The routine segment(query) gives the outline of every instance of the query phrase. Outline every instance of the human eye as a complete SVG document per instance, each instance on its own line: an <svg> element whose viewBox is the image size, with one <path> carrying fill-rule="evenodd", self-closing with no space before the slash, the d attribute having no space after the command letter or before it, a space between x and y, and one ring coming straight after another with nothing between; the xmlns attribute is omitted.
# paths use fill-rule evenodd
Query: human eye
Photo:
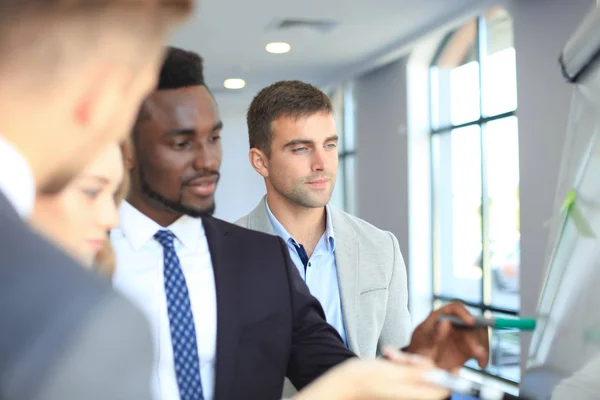
<svg viewBox="0 0 600 400"><path fill-rule="evenodd" d="M184 150L189 149L192 145L192 144L191 140L179 140L172 143L171 147L175 150Z"/></svg>
<svg viewBox="0 0 600 400"><path fill-rule="evenodd" d="M93 199L97 198L101 191L99 188L81 188L81 192L87 197L91 199Z"/></svg>

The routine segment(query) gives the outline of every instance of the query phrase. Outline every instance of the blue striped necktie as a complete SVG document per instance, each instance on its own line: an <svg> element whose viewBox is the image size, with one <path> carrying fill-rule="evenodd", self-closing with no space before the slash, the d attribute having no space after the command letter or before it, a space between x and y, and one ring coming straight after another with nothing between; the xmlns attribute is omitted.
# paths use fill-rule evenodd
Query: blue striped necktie
<svg viewBox="0 0 600 400"><path fill-rule="evenodd" d="M203 395L196 338L195 326L186 282L179 259L174 248L174 234L167 230L159 230L153 237L163 246L164 260L164 283L166 295L168 316L170 328L175 368L178 387L181 400L203 400Z"/></svg>

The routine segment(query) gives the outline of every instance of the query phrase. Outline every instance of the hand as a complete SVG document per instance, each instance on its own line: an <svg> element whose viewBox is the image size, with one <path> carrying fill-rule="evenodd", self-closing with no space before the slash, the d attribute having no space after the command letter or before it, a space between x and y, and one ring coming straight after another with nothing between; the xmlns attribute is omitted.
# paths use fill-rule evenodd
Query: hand
<svg viewBox="0 0 600 400"><path fill-rule="evenodd" d="M483 368L488 365L489 351L489 342L487 328L462 328L453 326L449 321L438 321L440 315L455 315L469 325L474 325L475 319L461 303L451 303L431 313L425 321L416 328L412 336L410 345L404 351L417 354L430 358L440 368L453 371L462 366L468 359L475 358L478 362L479 366Z"/></svg>
<svg viewBox="0 0 600 400"><path fill-rule="evenodd" d="M317 399L340 400L431 400L448 398L450 394L447 390L435 387L425 381L425 373L433 368L431 361L400 353L394 350L386 349L385 354L393 363L382 359L374 360L361 360L355 359L347 361L337 366L299 392L292 400L312 400Z"/></svg>

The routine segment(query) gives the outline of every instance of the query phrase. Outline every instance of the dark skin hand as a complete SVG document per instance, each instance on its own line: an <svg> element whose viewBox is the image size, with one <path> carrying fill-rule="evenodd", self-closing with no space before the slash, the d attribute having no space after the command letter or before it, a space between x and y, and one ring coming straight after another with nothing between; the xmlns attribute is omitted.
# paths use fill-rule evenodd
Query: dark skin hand
<svg viewBox="0 0 600 400"><path fill-rule="evenodd" d="M442 315L455 315L467 324L472 326L475 322L474 318L461 303L451 303L440 308L429 315L426 320L417 327L413 333L410 345L404 351L420 355L431 359L440 368L455 372L469 359L474 358L478 361L479 366L483 368L487 366L489 357L489 341L487 328L463 328L454 326L447 320L441 321L437 319Z"/></svg>

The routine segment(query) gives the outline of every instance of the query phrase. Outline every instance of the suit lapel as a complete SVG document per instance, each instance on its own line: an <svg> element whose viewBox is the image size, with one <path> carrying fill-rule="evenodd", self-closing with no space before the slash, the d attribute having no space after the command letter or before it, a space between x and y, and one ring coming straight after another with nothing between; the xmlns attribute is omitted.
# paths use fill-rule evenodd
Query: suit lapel
<svg viewBox="0 0 600 400"><path fill-rule="evenodd" d="M341 212L329 206L331 215L336 246L335 251L336 262L342 308L342 312L349 348L360 356L357 337L358 335L358 324L359 278L358 266L359 244L351 227L347 225Z"/></svg>
<svg viewBox="0 0 600 400"><path fill-rule="evenodd" d="M229 387L233 384L235 362L238 340L238 319L237 314L238 310L237 303L238 283L235 269L239 261L235 257L236 253L232 247L232 240L231 233L220 229L216 220L212 218L203 218L203 223L206 234L214 272L217 302L217 334L215 378L215 399L227 399Z"/></svg>
<svg viewBox="0 0 600 400"><path fill-rule="evenodd" d="M268 215L266 204L266 196L264 196L259 203L255 208L248 216L248 228L257 231L273 235L275 235L273 228Z"/></svg>

